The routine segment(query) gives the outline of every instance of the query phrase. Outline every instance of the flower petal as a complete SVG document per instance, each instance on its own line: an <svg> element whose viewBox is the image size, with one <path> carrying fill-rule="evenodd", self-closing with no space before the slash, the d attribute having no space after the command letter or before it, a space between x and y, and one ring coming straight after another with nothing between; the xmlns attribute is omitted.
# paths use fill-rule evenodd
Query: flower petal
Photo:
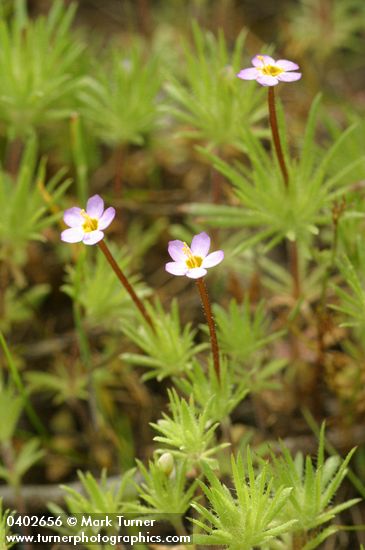
<svg viewBox="0 0 365 550"><path fill-rule="evenodd" d="M99 220L98 227L98 229L103 230L107 228L111 223L113 220L115 216L115 208L112 207L108 207L104 212Z"/></svg>
<svg viewBox="0 0 365 550"><path fill-rule="evenodd" d="M273 86L278 84L278 79L279 78L268 75L262 75L257 78L257 82L264 86Z"/></svg>
<svg viewBox="0 0 365 550"><path fill-rule="evenodd" d="M102 216L104 209L104 202L102 198L98 195L97 194L93 196L87 201L86 212L91 218L99 218Z"/></svg>
<svg viewBox="0 0 365 550"><path fill-rule="evenodd" d="M84 234L83 242L87 245L91 245L95 244L103 239L104 235L104 233L103 232L99 230L95 230Z"/></svg>
<svg viewBox="0 0 365 550"><path fill-rule="evenodd" d="M191 251L193 255L198 256L202 258L205 258L209 251L210 245L211 240L207 233L203 232L199 234L194 236L192 240L191 247Z"/></svg>
<svg viewBox="0 0 365 550"><path fill-rule="evenodd" d="M70 227L81 226L84 221L84 219L81 214L81 208L77 207L72 207L64 212L64 222Z"/></svg>
<svg viewBox="0 0 365 550"><path fill-rule="evenodd" d="M284 70L287 71L297 70L299 67L297 64L291 61L283 59L281 59L276 61L275 65Z"/></svg>
<svg viewBox="0 0 365 550"><path fill-rule="evenodd" d="M247 80L253 80L257 78L261 73L257 68L248 68L240 71L237 75L239 78Z"/></svg>
<svg viewBox="0 0 365 550"><path fill-rule="evenodd" d="M80 242L83 240L84 232L81 227L73 227L63 231L61 234L61 240L65 242L72 243Z"/></svg>
<svg viewBox="0 0 365 550"><path fill-rule="evenodd" d="M220 250L211 253L203 259L202 266L204 268L209 268L217 265L223 261L224 257L224 252Z"/></svg>
<svg viewBox="0 0 365 550"><path fill-rule="evenodd" d="M197 279L202 277L206 275L207 274L207 270L201 267L197 268L194 268L187 271L186 276L193 279Z"/></svg>
<svg viewBox="0 0 365 550"><path fill-rule="evenodd" d="M302 76L302 73L296 72L290 72L286 73L279 74L277 78L281 81L286 82L291 82L299 80Z"/></svg>
<svg viewBox="0 0 365 550"><path fill-rule="evenodd" d="M165 267L166 271L174 275L180 276L186 274L188 270L187 266L181 262L170 262L165 265Z"/></svg>
<svg viewBox="0 0 365 550"><path fill-rule="evenodd" d="M258 68L262 68L265 65L275 65L275 61L271 56L258 54L259 55L254 56L251 61L253 66Z"/></svg>
<svg viewBox="0 0 365 550"><path fill-rule="evenodd" d="M172 259L178 262L184 262L187 258L186 254L184 252L184 248L185 244L180 240L173 240L175 241L170 241L168 245L168 251Z"/></svg>

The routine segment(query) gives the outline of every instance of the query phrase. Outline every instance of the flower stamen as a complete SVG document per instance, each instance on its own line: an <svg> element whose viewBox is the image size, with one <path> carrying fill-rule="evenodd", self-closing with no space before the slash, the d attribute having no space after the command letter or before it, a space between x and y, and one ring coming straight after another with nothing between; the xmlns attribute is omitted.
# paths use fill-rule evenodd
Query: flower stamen
<svg viewBox="0 0 365 550"><path fill-rule="evenodd" d="M265 65L265 60L263 56L258 54L257 58L263 63L263 67L259 68L259 69L262 73L263 74L270 76L274 76L275 77L284 72L284 70L277 66L273 65Z"/></svg>
<svg viewBox="0 0 365 550"><path fill-rule="evenodd" d="M85 221L82 225L83 230L87 233L90 232L94 231L98 229L98 219L92 218L84 211L86 210L82 210L81 213L82 217L86 220Z"/></svg>
<svg viewBox="0 0 365 550"><path fill-rule="evenodd" d="M186 264L189 269L192 269L201 267L203 260L204 259L199 256L194 256L189 246L184 241L183 252L187 257L185 261Z"/></svg>
<svg viewBox="0 0 365 550"><path fill-rule="evenodd" d="M275 77L284 72L284 70L276 66L270 65L263 65L265 66L260 69L262 73L270 76L274 76Z"/></svg>

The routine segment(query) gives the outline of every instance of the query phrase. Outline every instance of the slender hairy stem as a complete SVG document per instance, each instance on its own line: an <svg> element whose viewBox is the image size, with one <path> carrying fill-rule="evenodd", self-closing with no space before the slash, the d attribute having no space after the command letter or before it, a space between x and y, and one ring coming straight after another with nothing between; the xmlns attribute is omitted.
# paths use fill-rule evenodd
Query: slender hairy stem
<svg viewBox="0 0 365 550"><path fill-rule="evenodd" d="M220 379L220 371L219 350L217 338L215 329L215 325L208 294L206 286L203 278L196 279L196 281L200 295L206 319L208 324L210 335L214 367L219 381Z"/></svg>
<svg viewBox="0 0 365 550"><path fill-rule="evenodd" d="M97 244L101 250L109 263L116 274L119 280L129 294L134 303L148 324L153 328L153 324L151 319L144 305L135 292L133 288L124 274L116 262L110 250L103 239Z"/></svg>
<svg viewBox="0 0 365 550"><path fill-rule="evenodd" d="M275 102L275 95L273 86L268 86L268 98L269 118L275 149L284 181L286 187L288 187L289 181L288 173L282 149L278 127Z"/></svg>
<svg viewBox="0 0 365 550"><path fill-rule="evenodd" d="M277 157L278 159L285 186L288 190L289 184L289 178L284 156L283 154L279 132L276 111L274 86L268 86L268 101L269 117L273 140ZM293 280L293 296L297 299L300 295L300 285L299 266L298 249L296 241L292 242L289 242L288 248L290 269Z"/></svg>

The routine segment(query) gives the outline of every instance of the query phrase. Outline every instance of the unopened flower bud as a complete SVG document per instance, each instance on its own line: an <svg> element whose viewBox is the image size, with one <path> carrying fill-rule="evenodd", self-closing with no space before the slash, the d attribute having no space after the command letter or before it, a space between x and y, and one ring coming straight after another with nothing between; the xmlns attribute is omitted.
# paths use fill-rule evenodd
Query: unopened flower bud
<svg viewBox="0 0 365 550"><path fill-rule="evenodd" d="M174 469L174 459L172 454L168 452L166 452L161 455L157 462L157 464L160 470L168 476L170 476Z"/></svg>

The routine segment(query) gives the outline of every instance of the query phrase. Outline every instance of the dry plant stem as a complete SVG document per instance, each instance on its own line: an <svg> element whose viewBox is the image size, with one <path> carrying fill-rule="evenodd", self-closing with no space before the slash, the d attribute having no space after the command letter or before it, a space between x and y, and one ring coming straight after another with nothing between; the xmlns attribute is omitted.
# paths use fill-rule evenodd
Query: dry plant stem
<svg viewBox="0 0 365 550"><path fill-rule="evenodd" d="M285 186L288 190L289 184L289 177L282 149L279 132L276 111L274 86L268 86L268 101L269 117L272 134L276 153L282 174ZM297 243L294 241L289 243L289 257L290 269L293 280L293 296L296 300L299 297L300 293L299 261Z"/></svg>
<svg viewBox="0 0 365 550"><path fill-rule="evenodd" d="M220 369L219 350L214 321L209 298L206 286L203 277L196 280L197 285L200 295L205 315L208 325L210 334L211 346L213 358L214 368L217 375L219 382L220 380Z"/></svg>
<svg viewBox="0 0 365 550"><path fill-rule="evenodd" d="M152 321L144 305L135 292L133 288L124 274L116 262L110 250L104 241L105 240L100 240L98 245L112 268L116 274L119 280L129 294L135 305L138 309L148 324L149 324L153 330L154 328Z"/></svg>

